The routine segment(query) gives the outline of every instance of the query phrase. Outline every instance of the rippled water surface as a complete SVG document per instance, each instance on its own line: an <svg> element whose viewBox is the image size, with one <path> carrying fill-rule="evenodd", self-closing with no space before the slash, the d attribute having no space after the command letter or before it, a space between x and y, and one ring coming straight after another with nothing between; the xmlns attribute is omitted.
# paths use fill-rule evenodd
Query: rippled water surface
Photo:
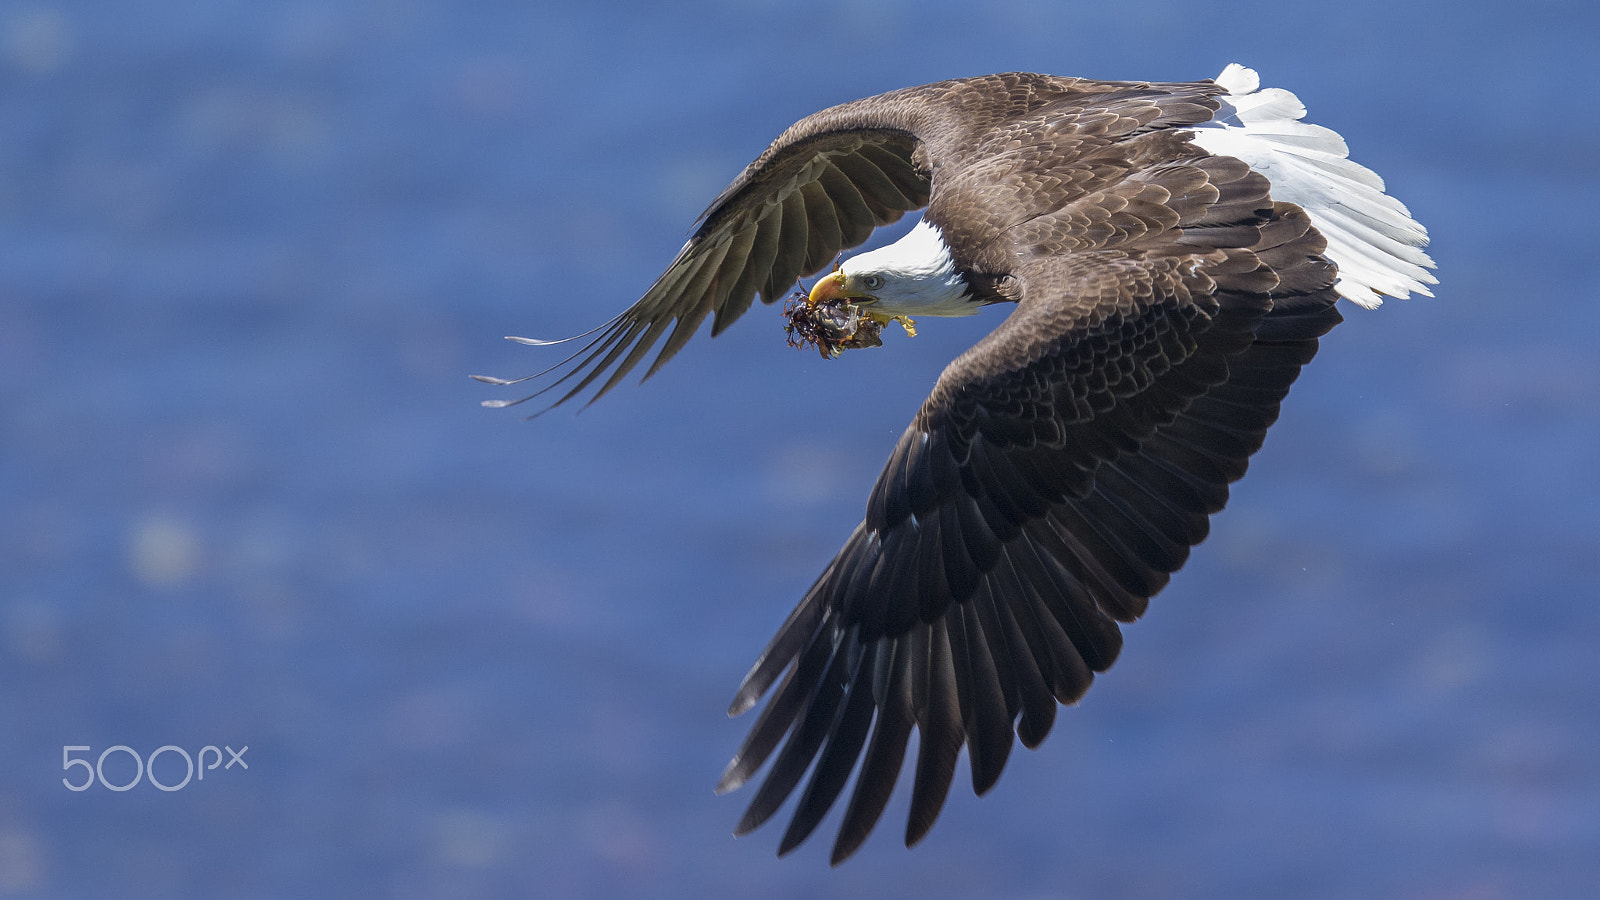
<svg viewBox="0 0 1600 900"><path fill-rule="evenodd" d="M779 897L1504 898L1582 896L1600 881L1600 481L1600 303L1593 282L1599 112L1590 84L1600 18L1591 4L1201 4L704 2L543 7L499 2L42 3L0 6L0 897ZM857 859L830 872L823 839L775 861L779 829L728 836L748 797L710 791L748 724L722 715L740 675L857 520L882 459L943 365L1000 319L924 323L920 336L829 363L784 348L780 317L767 308L584 412L524 421L477 405L496 393L467 374L522 375L552 359L499 338L581 332L629 304L673 255L705 202L790 121L833 102L945 77L1020 68L1110 78L1199 79L1237 59L1300 95L1433 231L1439 297L1346 312L1207 541L1129 636L1122 658L1037 753L1017 752L996 790L976 801L961 780L929 840L910 854L899 846L904 796ZM68 790L62 755L94 761L114 747L249 750L179 789ZM113 785L134 777L132 755L115 751L101 766ZM152 771L170 785L185 771L169 750Z"/></svg>

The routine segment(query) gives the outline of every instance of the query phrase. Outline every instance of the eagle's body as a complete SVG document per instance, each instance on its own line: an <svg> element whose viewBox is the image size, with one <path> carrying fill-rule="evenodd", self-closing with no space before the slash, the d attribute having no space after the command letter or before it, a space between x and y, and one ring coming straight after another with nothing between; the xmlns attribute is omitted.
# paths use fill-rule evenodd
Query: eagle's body
<svg viewBox="0 0 1600 900"><path fill-rule="evenodd" d="M942 82L844 104L807 117L786 131L713 202L689 243L644 298L602 330L557 383L577 378L565 401L610 370L602 395L676 322L650 372L677 351L709 313L716 335L761 296L768 304L906 211L926 207L922 222L898 243L847 260L812 289L811 302L849 301L881 317L966 315L992 302L1018 304L1006 321L947 368L891 454L858 526L750 671L730 711L743 712L782 680L718 787L736 788L779 752L737 831L765 822L811 771L780 852L808 836L860 766L834 849L835 862L853 853L877 821L896 781L913 728L920 732L907 843L918 841L938 815L964 745L978 794L996 782L1016 736L1031 748L1049 733L1058 703L1074 703L1120 652L1120 623L1135 620L1206 533L1321 336L1342 320L1334 301L1342 295L1364 306L1427 289L1426 233L1368 170L1348 161L1338 134L1298 121L1305 109L1285 90L1258 91L1254 72L1232 65L1214 82L1140 85L1018 73Z"/></svg>

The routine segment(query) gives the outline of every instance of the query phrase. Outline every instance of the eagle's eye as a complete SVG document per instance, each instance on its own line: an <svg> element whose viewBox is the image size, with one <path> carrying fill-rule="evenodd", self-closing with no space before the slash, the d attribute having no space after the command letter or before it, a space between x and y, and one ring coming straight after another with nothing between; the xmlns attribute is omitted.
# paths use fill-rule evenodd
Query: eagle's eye
<svg viewBox="0 0 1600 900"><path fill-rule="evenodd" d="M863 278L862 283L865 288L869 290L875 290L881 288L884 283L884 279L878 275L869 275Z"/></svg>

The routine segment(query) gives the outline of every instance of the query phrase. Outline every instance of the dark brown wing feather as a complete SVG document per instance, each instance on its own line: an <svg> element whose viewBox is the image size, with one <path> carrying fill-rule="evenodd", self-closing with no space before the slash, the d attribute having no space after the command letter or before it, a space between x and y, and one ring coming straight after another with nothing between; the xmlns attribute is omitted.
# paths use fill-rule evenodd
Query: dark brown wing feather
<svg viewBox="0 0 1600 900"><path fill-rule="evenodd" d="M713 316L712 335L718 334L749 309L758 293L766 304L780 299L799 277L816 274L845 250L863 243L876 228L928 203L929 172L916 156L918 141L901 124L919 89L842 106L809 117L787 131L715 200L680 253L638 302L606 325L582 349L546 373L561 372L547 386L529 397L491 405L514 405L564 384L569 386L552 405L563 403L605 377L590 402L609 391L666 335L667 339L645 375L647 379L685 344L709 314ZM529 380L479 379L492 383L511 384Z"/></svg>
<svg viewBox="0 0 1600 900"><path fill-rule="evenodd" d="M891 455L858 527L748 674L730 713L748 710L780 677L785 679L718 785L725 791L746 782L783 741L784 746L737 832L757 827L811 774L779 852L806 839L860 765L832 856L837 863L859 848L885 807L914 729L921 733L906 843L919 841L937 817L965 745L976 793L996 783L1015 736L1032 748L1048 735L1058 703L1074 703L1121 651L1119 623L1136 619L1200 540L1277 415L1279 404L1324 333L1340 321L1323 241L1299 208L1270 200L1267 182L1235 159L1208 157L1174 128L1208 116L1202 85L1146 88L1115 85L1099 96L1072 96L966 136L951 158L968 162L935 184L929 211L964 265L991 278L997 293L1020 304L1001 326L949 366Z"/></svg>

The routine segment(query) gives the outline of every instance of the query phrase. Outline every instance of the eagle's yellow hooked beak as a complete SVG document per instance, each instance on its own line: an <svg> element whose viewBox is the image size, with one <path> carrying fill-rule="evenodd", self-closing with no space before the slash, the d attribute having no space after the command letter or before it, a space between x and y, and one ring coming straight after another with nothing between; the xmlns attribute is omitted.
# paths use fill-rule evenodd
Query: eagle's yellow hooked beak
<svg viewBox="0 0 1600 900"><path fill-rule="evenodd" d="M873 296L855 287L850 279L841 271L836 270L816 282L809 295L808 302L813 305L820 303L842 299L854 300L858 299L875 300Z"/></svg>

